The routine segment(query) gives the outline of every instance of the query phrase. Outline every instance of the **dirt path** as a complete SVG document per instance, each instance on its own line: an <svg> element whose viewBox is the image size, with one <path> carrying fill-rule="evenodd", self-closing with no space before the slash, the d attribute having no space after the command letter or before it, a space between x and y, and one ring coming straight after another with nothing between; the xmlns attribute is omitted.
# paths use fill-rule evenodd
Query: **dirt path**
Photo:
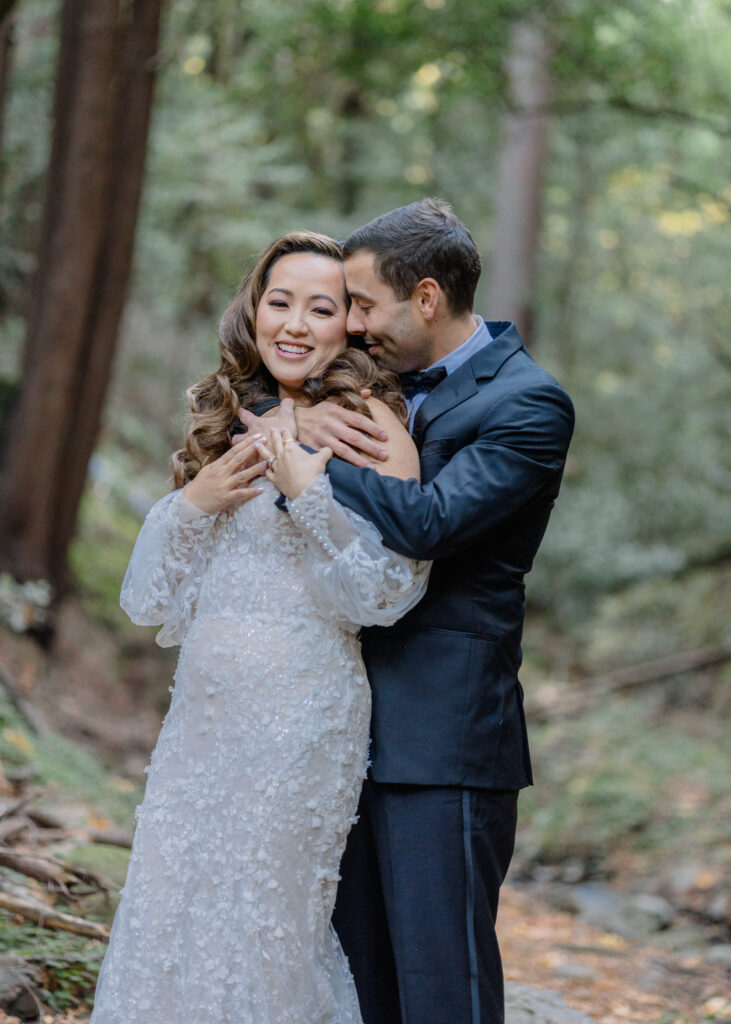
<svg viewBox="0 0 731 1024"><path fill-rule="evenodd" d="M500 907L499 930L507 979L559 992L571 1008L582 1011L599 1024L643 1024L650 1021L659 1024L693 1024L704 1021L731 1022L731 983L723 968L709 965L697 956L683 956L636 944L583 923L570 914L557 911L509 887L505 887Z"/></svg>

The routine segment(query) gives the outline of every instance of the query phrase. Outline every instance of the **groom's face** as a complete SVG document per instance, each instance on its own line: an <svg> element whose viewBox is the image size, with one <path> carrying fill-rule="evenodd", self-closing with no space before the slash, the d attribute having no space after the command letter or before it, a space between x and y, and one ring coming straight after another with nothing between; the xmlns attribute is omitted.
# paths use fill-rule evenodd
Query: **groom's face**
<svg viewBox="0 0 731 1024"><path fill-rule="evenodd" d="M344 260L346 286L352 300L347 321L347 332L362 337L370 353L383 368L400 372L422 369L430 365L430 337L420 317L418 303L412 298L400 301L390 286L377 277L374 267L374 254L366 250L361 250Z"/></svg>

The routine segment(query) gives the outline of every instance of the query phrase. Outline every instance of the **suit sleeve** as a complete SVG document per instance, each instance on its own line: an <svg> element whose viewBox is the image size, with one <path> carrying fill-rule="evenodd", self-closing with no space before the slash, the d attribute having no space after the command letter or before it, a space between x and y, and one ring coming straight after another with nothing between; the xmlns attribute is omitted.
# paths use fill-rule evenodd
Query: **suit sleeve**
<svg viewBox="0 0 731 1024"><path fill-rule="evenodd" d="M439 474L427 484L380 475L373 470L357 468L339 459L331 459L327 468L337 500L376 525L386 546L410 558L430 560L459 552L518 512L547 491L558 487L574 425L574 409L566 393L556 385L543 385L506 394L485 413L474 441L456 452Z"/></svg>

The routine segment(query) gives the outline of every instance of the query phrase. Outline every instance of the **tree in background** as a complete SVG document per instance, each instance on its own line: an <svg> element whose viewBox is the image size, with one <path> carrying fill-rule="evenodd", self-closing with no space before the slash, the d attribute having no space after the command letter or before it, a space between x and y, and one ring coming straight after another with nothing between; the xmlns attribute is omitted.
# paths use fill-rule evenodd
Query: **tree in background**
<svg viewBox="0 0 731 1024"><path fill-rule="evenodd" d="M474 233L487 267L476 308L489 317L518 316L510 292L528 292L536 317L529 344L576 398L579 414L570 470L533 581L532 594L575 595L571 613L590 607L585 597L713 555L724 547L722 450L728 447L726 401L728 293L723 272L728 261L728 93L727 0L621 0L606 6L583 0L302 0L295 6L260 0L174 0L164 21L159 80L131 295L82 535L98 528L101 511L124 507L138 515L163 487L167 452L179 443L184 390L215 358L215 322L250 257L281 230L311 226L340 237L379 212L432 193L450 200ZM49 132L46 105L57 39L54 0L23 0L14 13L17 39L7 93L4 174L0 229L9 242L0 253L0 390L22 387L17 360L25 319L34 320L28 285L38 238ZM518 166L508 155L510 121L531 124L530 169L508 203ZM514 59L523 25L539 37L524 66L534 75L532 94L519 97ZM35 454L49 441L49 417L38 414L24 451ZM501 259L508 270L504 285L489 287ZM58 501L65 503L66 474L55 473ZM516 256L508 243L522 238Z"/></svg>
<svg viewBox="0 0 731 1024"><path fill-rule="evenodd" d="M7 81L13 44L13 10L18 0L0 0L0 167L2 162L3 121Z"/></svg>
<svg viewBox="0 0 731 1024"><path fill-rule="evenodd" d="M524 338L530 343L533 333L533 302L543 186L547 156L549 112L553 97L551 62L553 46L543 17L535 14L528 18L516 20L511 27L507 64L509 107L502 120L495 193L494 237L486 307L494 319L514 320Z"/></svg>
<svg viewBox="0 0 731 1024"><path fill-rule="evenodd" d="M107 390L128 283L146 151L162 0L136 0L124 5L115 0L64 0L61 21L61 38L56 77L53 136L38 267L28 318L21 387L7 443L1 485L0 541L6 565L18 579L47 579L59 591L65 585L67 553Z"/></svg>

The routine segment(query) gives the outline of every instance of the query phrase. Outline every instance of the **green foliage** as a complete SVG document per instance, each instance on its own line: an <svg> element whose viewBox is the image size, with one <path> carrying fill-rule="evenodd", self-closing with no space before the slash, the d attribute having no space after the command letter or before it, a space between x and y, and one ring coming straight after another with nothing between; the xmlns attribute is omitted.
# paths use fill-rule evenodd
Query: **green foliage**
<svg viewBox="0 0 731 1024"><path fill-rule="evenodd" d="M629 698L617 696L580 718L532 726L532 745L537 789L526 791L521 798L520 853L548 864L558 862L572 856L603 864L617 850L662 851L669 862L676 856L691 858L705 850L705 857L719 855L731 836L728 814L721 810L729 800L725 781L728 775L727 727L723 721L709 719L702 734L694 735L664 711L655 694Z"/></svg>
<svg viewBox="0 0 731 1024"><path fill-rule="evenodd" d="M91 471L97 475L95 481L87 490L82 503L78 531L70 552L70 563L84 603L94 617L119 632L129 629L129 621L119 606L120 587L140 526L140 511L130 506L135 497L134 483L130 466L108 451L96 455ZM145 499L143 491L139 499L144 505ZM122 496L122 488L128 488Z"/></svg>
<svg viewBox="0 0 731 1024"><path fill-rule="evenodd" d="M38 736L32 734L13 707L0 697L0 760L4 763L17 766L32 765L37 771L38 782L44 786L49 798L84 803L97 808L119 824L129 825L141 794L138 788L126 780L109 775L93 757L71 741L51 732Z"/></svg>
<svg viewBox="0 0 731 1024"><path fill-rule="evenodd" d="M512 26L521 17L540 19L553 49L553 109L537 295L536 355L570 390L577 406L577 429L562 494L531 581L531 594L565 626L591 615L606 591L669 574L728 547L723 496L728 487L729 425L726 408L731 352L727 339L729 223L728 5L718 0L688 6L683 0L624 0L605 6L582 0L308 0L293 7L261 0L175 0L166 13L133 285L99 458L73 558L82 586L108 622L117 621L116 594L135 526L126 509L139 512L165 489L167 453L181 443L185 389L216 363L215 323L254 255L276 234L292 227L315 227L340 237L373 215L427 193L445 195L471 227L489 269L494 196L500 117L509 102L504 65ZM6 107L0 229L11 241L0 260L0 377L14 379L37 244L47 152L58 7L49 0L25 0L17 12L17 39ZM125 540L98 556L106 530ZM117 502L99 498L104 486L127 490ZM101 465L119 473L111 482L95 474Z"/></svg>
<svg viewBox="0 0 731 1024"><path fill-rule="evenodd" d="M41 995L45 1003L59 1011L74 1007L91 1005L99 969L106 949L105 944L68 933L55 932L30 923L19 924L6 911L0 911L0 953L8 952L43 966Z"/></svg>
<svg viewBox="0 0 731 1024"><path fill-rule="evenodd" d="M119 886L123 886L126 878L130 854L128 850L122 848L104 844L89 844L75 847L64 855L63 859L74 866L88 870L114 882Z"/></svg>

